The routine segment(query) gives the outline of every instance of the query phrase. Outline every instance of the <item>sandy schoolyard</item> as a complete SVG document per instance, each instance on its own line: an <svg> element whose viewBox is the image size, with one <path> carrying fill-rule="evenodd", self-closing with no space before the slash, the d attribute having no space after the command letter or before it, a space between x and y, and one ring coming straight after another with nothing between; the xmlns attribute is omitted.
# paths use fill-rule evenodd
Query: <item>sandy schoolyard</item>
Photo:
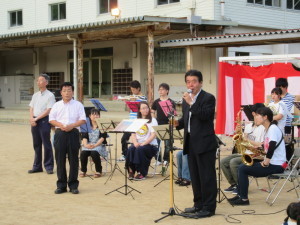
<svg viewBox="0 0 300 225"><path fill-rule="evenodd" d="M106 195L105 194L123 185L124 177L119 171L115 172L111 180L104 184L110 173L102 177L93 180L88 177L80 178L79 190L81 194L75 195L68 192L60 195L53 194L56 187L56 174L50 175L46 173L28 174L27 172L32 166L34 152L32 146L31 134L29 125L24 125L4 123L0 123L0 163L1 167L0 174L1 178L0 189L0 224L10 225L29 224L61 224L65 225L86 224L141 225L154 224L154 220L162 217L161 212L170 210L170 202L169 181L164 181L156 187L153 186L164 178L160 174L142 181L127 182L130 185L142 193L132 192L134 199L129 195L123 195L117 192ZM285 211L277 212L285 209L290 202L298 200L294 191L287 193L286 190L291 189L292 185L290 181L274 205L270 206L265 203L267 193L258 189L254 180L250 185L249 197L251 206L232 207L226 200L217 205L216 215L210 218L198 219L190 219L177 216L169 217L159 222L159 224L185 225L194 224L208 225L215 224L229 224L225 219L230 215L236 219L240 220L243 225L253 224L260 225L264 224L280 225L285 217ZM180 187L174 184L174 200L177 207L181 210L192 205L192 192L191 187ZM265 177L258 180L260 186L266 188L267 184ZM222 157L231 154L230 149L222 149ZM243 210L254 210L256 215L243 214ZM221 182L222 189L229 186L224 177ZM119 162L119 166L124 171L124 162ZM118 157L120 154L120 146L118 146ZM225 195L230 198L234 196L230 194ZM120 191L126 191L123 187ZM231 219L230 222L238 222ZM112 148L113 153L114 157L114 148Z"/></svg>

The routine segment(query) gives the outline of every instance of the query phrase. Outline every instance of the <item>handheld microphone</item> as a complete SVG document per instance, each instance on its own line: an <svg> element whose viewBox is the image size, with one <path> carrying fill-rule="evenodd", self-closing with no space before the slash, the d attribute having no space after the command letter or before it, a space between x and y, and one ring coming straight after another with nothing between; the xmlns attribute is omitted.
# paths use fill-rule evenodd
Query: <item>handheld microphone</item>
<svg viewBox="0 0 300 225"><path fill-rule="evenodd" d="M188 89L187 92L192 100L193 100L192 95L192 90L190 89Z"/></svg>

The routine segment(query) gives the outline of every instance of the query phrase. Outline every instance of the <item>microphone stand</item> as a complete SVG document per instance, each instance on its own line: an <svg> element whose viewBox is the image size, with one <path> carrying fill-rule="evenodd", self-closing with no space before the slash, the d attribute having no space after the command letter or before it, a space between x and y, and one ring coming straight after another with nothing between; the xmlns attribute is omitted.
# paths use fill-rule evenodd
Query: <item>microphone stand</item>
<svg viewBox="0 0 300 225"><path fill-rule="evenodd" d="M172 113L170 113L169 127L170 147L170 153L169 151L170 157L170 207L168 212L161 212L161 213L166 215L154 221L156 223L163 219L169 217L167 216L171 216L175 215L182 216L176 212L174 208L174 197L173 178L173 146L174 140L173 136L174 118L174 114Z"/></svg>
<svg viewBox="0 0 300 225"><path fill-rule="evenodd" d="M218 146L216 154L216 156L218 160L218 190L217 188L218 194L218 201L216 202L220 203L225 199L229 202L232 207L234 207L229 201L227 196L225 194L221 189L220 182L221 184L221 177L220 160L220 147L221 145L226 146L226 144L221 141L217 135L215 135L217 142L217 146ZM222 200L221 198L221 192L223 196Z"/></svg>

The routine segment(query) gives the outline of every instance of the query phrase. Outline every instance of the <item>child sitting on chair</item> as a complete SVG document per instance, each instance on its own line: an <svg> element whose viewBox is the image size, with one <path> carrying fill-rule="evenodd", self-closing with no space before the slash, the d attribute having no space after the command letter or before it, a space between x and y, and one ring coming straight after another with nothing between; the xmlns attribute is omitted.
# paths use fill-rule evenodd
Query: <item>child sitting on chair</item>
<svg viewBox="0 0 300 225"><path fill-rule="evenodd" d="M106 158L107 154L105 150L105 146L103 146L105 138L101 133L96 122L96 118L100 118L100 111L97 109L91 109L91 111L89 117L91 127L91 131L83 132L82 135L82 150L80 155L81 167L81 173L78 175L81 177L85 177L86 175L87 169L88 157L91 156L93 161L95 165L96 173L94 174L94 178L98 178L101 177L102 173L102 168L100 156L100 155Z"/></svg>
<svg viewBox="0 0 300 225"><path fill-rule="evenodd" d="M144 180L148 173L148 169L150 164L151 159L156 155L158 150L157 145L156 135L154 130L152 126L158 126L156 119L151 117L150 107L147 102L140 102L138 109L138 113L137 118L148 119L149 121L144 125L135 133L131 135L132 144L129 148L127 152L126 159L126 167L129 173L129 179L133 180ZM139 173L134 177L135 172Z"/></svg>

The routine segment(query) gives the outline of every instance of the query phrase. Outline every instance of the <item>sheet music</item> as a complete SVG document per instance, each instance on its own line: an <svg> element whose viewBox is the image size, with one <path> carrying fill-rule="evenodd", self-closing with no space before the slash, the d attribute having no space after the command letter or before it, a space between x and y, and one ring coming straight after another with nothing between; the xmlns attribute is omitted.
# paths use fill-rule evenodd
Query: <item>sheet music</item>
<svg viewBox="0 0 300 225"><path fill-rule="evenodd" d="M125 119L121 121L113 131L116 132L136 132L145 124L150 120L146 119L137 119L133 120Z"/></svg>

